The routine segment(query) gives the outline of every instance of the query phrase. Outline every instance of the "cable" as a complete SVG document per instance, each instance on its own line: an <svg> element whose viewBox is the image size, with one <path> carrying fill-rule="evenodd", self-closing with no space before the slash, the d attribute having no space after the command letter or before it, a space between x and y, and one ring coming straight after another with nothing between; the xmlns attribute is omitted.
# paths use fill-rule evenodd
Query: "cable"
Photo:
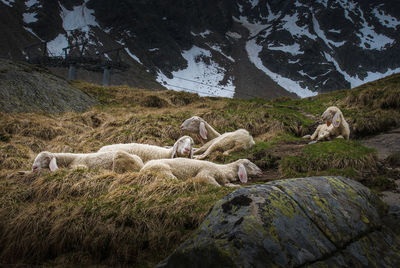
<svg viewBox="0 0 400 268"><path fill-rule="evenodd" d="M194 93L198 93L205 94L209 96L217 97L221 97L212 93L207 93L199 91L198 91L191 89L175 85L169 84L170 83L165 83L165 85L167 85L178 88L186 90Z"/></svg>
<svg viewBox="0 0 400 268"><path fill-rule="evenodd" d="M198 81L192 80L189 79L176 76L173 77L176 78L187 81L203 85L210 87L213 87L218 89L227 91L232 92L238 94L246 95L250 97L257 98L260 96L255 96L250 94L239 92L221 87L216 86L204 83Z"/></svg>

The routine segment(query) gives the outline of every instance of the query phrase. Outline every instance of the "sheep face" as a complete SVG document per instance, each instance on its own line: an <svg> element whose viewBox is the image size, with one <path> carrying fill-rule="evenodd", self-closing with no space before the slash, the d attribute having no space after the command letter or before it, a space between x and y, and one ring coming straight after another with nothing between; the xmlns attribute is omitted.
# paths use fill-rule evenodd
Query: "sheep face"
<svg viewBox="0 0 400 268"><path fill-rule="evenodd" d="M182 157L186 157L193 158L193 146L194 142L192 138L188 136L184 136L180 138L179 138L174 145L173 148L172 158L176 157L174 156Z"/></svg>
<svg viewBox="0 0 400 268"><path fill-rule="evenodd" d="M322 115L322 119L327 122L327 126L329 127L330 126L332 122L336 123L337 120L341 120L336 118L340 117L341 112L340 109L334 106L330 106L332 107L328 107L324 113ZM335 127L337 127L337 125L339 124L334 124ZM340 121L337 122L340 123Z"/></svg>
<svg viewBox="0 0 400 268"><path fill-rule="evenodd" d="M238 164L238 176L239 180L243 183L246 183L248 179L248 177L260 177L262 176L262 172L260 168L249 160L247 159L240 159L235 162Z"/></svg>
<svg viewBox="0 0 400 268"><path fill-rule="evenodd" d="M185 120L180 127L182 131L186 131L198 134L202 139L206 140L207 138L207 131L205 125L204 120L198 116L194 116L190 118Z"/></svg>
<svg viewBox="0 0 400 268"><path fill-rule="evenodd" d="M32 166L32 171L34 171L34 172L44 168L48 168L52 171L55 171L58 167L57 168L56 158L53 153L47 152L46 151L38 154L34 161L33 165Z"/></svg>
<svg viewBox="0 0 400 268"><path fill-rule="evenodd" d="M202 121L200 117L196 116L194 116L192 117L187 119L180 125L181 130L196 133L198 133L199 129L200 122Z"/></svg>

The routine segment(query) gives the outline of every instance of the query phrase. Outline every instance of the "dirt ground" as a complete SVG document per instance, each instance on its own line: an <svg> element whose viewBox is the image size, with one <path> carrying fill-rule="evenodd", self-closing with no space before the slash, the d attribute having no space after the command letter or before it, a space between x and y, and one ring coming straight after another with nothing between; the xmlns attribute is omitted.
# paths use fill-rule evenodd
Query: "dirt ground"
<svg viewBox="0 0 400 268"><path fill-rule="evenodd" d="M393 153L400 152L400 128L398 128L378 135L361 141L365 146L376 149L378 154L379 159L383 160ZM387 191L382 191L382 199L386 202L389 207L400 207L400 179L395 181L397 187L393 190Z"/></svg>

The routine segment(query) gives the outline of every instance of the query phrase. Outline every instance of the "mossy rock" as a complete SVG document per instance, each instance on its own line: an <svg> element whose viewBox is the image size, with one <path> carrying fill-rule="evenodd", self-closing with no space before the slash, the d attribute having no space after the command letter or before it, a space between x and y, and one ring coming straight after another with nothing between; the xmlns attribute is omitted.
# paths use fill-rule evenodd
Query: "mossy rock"
<svg viewBox="0 0 400 268"><path fill-rule="evenodd" d="M357 182L340 177L310 177L270 182L263 185L255 185L239 189L225 197L216 204L197 231L163 262L157 267L290 267L308 265L317 267L326 266L348 266L397 267L400 263L400 240L382 225L381 217L385 212L385 207L380 199L367 188ZM389 257L384 259L379 253Z"/></svg>

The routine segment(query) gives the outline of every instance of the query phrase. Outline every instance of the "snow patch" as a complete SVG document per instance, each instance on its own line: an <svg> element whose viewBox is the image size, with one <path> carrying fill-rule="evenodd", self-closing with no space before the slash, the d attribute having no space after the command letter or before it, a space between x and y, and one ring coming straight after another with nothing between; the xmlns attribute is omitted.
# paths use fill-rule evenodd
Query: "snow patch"
<svg viewBox="0 0 400 268"><path fill-rule="evenodd" d="M159 48L152 48L150 49L147 50L151 52L159 51Z"/></svg>
<svg viewBox="0 0 400 268"><path fill-rule="evenodd" d="M300 45L297 43L296 43L292 45L284 45L272 47L270 44L268 47L269 50L277 50L282 51L286 53L289 53L294 56L304 54L304 52L302 51L300 51Z"/></svg>
<svg viewBox="0 0 400 268"><path fill-rule="evenodd" d="M341 30L331 29L328 30L328 31L333 33L337 33L340 34L341 32Z"/></svg>
<svg viewBox="0 0 400 268"><path fill-rule="evenodd" d="M86 32L90 31L89 26L99 26L93 14L94 12L93 10L86 8L86 4L89 0L85 0L84 4L77 6L73 6L73 10L69 10L60 4L61 9L61 13L60 15L63 21L63 27L65 31L78 30L78 29Z"/></svg>
<svg viewBox="0 0 400 268"><path fill-rule="evenodd" d="M33 23L39 20L36 17L37 13L23 13L23 19L24 23L28 24Z"/></svg>
<svg viewBox="0 0 400 268"><path fill-rule="evenodd" d="M251 6L252 9L258 5L259 1L260 0L250 0L248 1Z"/></svg>
<svg viewBox="0 0 400 268"><path fill-rule="evenodd" d="M241 39L242 37L239 33L235 32L230 32L230 31L226 33L226 36L236 39Z"/></svg>
<svg viewBox="0 0 400 268"><path fill-rule="evenodd" d="M192 32L190 33L194 36L200 36L204 38L208 35L212 33L211 32L210 30L207 30L201 33L196 34L196 33Z"/></svg>
<svg viewBox="0 0 400 268"><path fill-rule="evenodd" d="M30 8L38 4L40 4L38 0L27 0L29 1L25 1L25 6L28 8Z"/></svg>
<svg viewBox="0 0 400 268"><path fill-rule="evenodd" d="M210 51L194 46L189 50L183 51L182 55L186 60L188 64L187 68L179 71L172 72L173 78L167 78L160 70L158 73L157 81L164 86L170 89L178 91L185 91L197 93L201 96L219 96L232 98L234 94L235 90L232 79L229 79L226 85L221 85L225 75L225 70L212 60ZM203 60L202 57L206 57L210 64L206 64Z"/></svg>
<svg viewBox="0 0 400 268"><path fill-rule="evenodd" d="M346 41L339 42L335 42L333 41L328 39L325 35L324 31L321 29L317 19L316 19L314 15L312 15L313 25L314 30L315 32L318 36L320 38L330 47L332 48L332 46L337 47L339 47L345 44Z"/></svg>
<svg viewBox="0 0 400 268"><path fill-rule="evenodd" d="M305 97L314 96L318 93L310 90L306 87L306 88L301 87L297 82L291 80L271 71L264 66L259 56L260 51L261 53L262 47L257 44L255 39L246 42L246 49L250 60L257 68L261 70L265 73L282 87L289 91L294 93L303 98Z"/></svg>
<svg viewBox="0 0 400 268"><path fill-rule="evenodd" d="M59 34L55 39L47 43L47 48L50 55L55 56L63 56L64 53L63 48L68 47L68 41L65 35L63 34Z"/></svg>
<svg viewBox="0 0 400 268"><path fill-rule="evenodd" d="M327 60L333 63L336 68L336 70L344 76L345 80L349 82L351 84L351 88L353 88L361 85L365 83L373 81L384 77L395 73L400 73L400 67L395 69L388 69L385 73L373 72L367 72L367 76L363 79L361 79L357 76L353 77L354 76L351 76L343 70L341 68L336 60L330 55L326 53L324 53Z"/></svg>
<svg viewBox="0 0 400 268"><path fill-rule="evenodd" d="M221 46L215 45L211 45L206 43L208 47L209 46L212 49L218 52L222 55L228 59L233 62L235 62L235 61L232 57L225 54L220 47Z"/></svg>
<svg viewBox="0 0 400 268"><path fill-rule="evenodd" d="M286 16L282 18L283 25L281 26L284 30L285 29L291 33L291 35L297 37L306 36L311 39L316 40L317 38L318 37L310 33L307 26L306 25L302 26L303 27L298 26L296 22L299 20L297 12L292 15L286 15Z"/></svg>
<svg viewBox="0 0 400 268"><path fill-rule="evenodd" d="M395 29L400 25L400 21L388 14L385 14L384 11L378 9L378 7L375 7L372 12L375 16L379 20L381 24L388 28L392 28Z"/></svg>
<svg viewBox="0 0 400 268"><path fill-rule="evenodd" d="M270 22L280 17L281 15L281 13L279 12L275 14L273 13L271 8L269 4L270 3L267 3L267 7L268 13L267 21Z"/></svg>
<svg viewBox="0 0 400 268"><path fill-rule="evenodd" d="M359 9L360 14L360 19L362 20L362 24L363 28L361 28L359 33L355 34L360 38L361 44L360 44L364 49L375 50L383 50L386 46L390 46L395 40L392 39L384 35L376 33L374 30L374 27L369 25L365 18L363 13L361 9Z"/></svg>
<svg viewBox="0 0 400 268"><path fill-rule="evenodd" d="M233 17L233 20L239 23L241 23L244 27L248 29L250 33L250 39L251 37L256 35L262 31L267 28L268 25L263 24L259 23L253 23L249 22L247 18L242 16L238 19L235 17Z"/></svg>
<svg viewBox="0 0 400 268"><path fill-rule="evenodd" d="M15 2L15 0L1 0L4 4L10 7L12 7Z"/></svg>
<svg viewBox="0 0 400 268"><path fill-rule="evenodd" d="M129 56L140 64L142 64L142 63L138 57L131 53L129 49L128 48L124 48L127 53Z"/></svg>

